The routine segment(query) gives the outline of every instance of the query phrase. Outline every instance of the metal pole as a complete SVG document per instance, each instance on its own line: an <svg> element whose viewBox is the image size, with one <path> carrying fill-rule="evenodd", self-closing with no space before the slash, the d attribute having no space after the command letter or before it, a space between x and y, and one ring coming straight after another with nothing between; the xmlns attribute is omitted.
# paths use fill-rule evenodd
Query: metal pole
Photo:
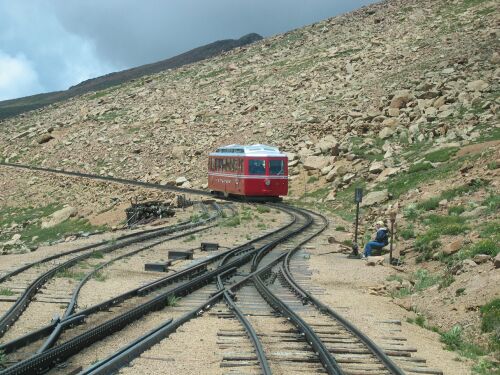
<svg viewBox="0 0 500 375"><path fill-rule="evenodd" d="M356 214L355 231L355 236L354 243L357 245L358 243L358 231L359 213L359 202L357 202L356 205ZM357 253L357 246L356 247L356 255Z"/></svg>

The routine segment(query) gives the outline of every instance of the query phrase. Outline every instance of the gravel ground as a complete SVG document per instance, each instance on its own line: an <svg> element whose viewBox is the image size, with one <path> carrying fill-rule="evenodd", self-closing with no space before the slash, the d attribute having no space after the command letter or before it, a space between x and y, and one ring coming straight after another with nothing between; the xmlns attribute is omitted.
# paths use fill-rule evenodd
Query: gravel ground
<svg viewBox="0 0 500 375"><path fill-rule="evenodd" d="M239 325L236 321L221 319L215 315L207 314L201 318L193 319L181 327L169 337L153 347L131 363L129 367L124 368L118 373L123 375L132 374L173 374L194 374L221 374L220 364L223 357L223 352L219 350L217 333L222 328L226 329ZM218 311L227 312L226 306L221 303L213 307L212 311Z"/></svg>
<svg viewBox="0 0 500 375"><path fill-rule="evenodd" d="M425 358L429 367L440 369L446 374L454 375L465 374L470 374L470 366L467 362L457 361L457 354L444 350L438 334L415 325L406 323L406 318L415 315L392 303L389 297L376 296L369 293L369 287L382 284L389 275L397 273L392 267L386 266L368 267L363 260L357 260L347 259L345 255L337 253L323 254L332 251L338 250L338 245L326 244L326 238L322 235L310 245L316 245L308 250L311 254L310 266L313 271L312 280L313 284L321 286L325 289L324 295L319 296L320 300L335 309L366 333L378 344L383 344L382 337L387 336L389 331L395 325L380 323L387 320L398 320L402 321L400 336L407 338L407 345L418 349L415 356Z"/></svg>

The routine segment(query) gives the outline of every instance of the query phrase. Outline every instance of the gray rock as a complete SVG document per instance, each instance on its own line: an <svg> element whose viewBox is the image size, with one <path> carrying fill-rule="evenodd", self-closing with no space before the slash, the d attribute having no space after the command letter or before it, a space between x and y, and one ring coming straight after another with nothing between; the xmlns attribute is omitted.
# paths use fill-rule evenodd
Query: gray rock
<svg viewBox="0 0 500 375"><path fill-rule="evenodd" d="M309 170L320 170L330 164L330 159L326 157L320 156L308 156L303 162L304 169Z"/></svg>
<svg viewBox="0 0 500 375"><path fill-rule="evenodd" d="M383 203L389 199L389 194L387 189L383 189L385 190L371 192L366 195L360 205L361 207L370 206L377 204Z"/></svg>
<svg viewBox="0 0 500 375"><path fill-rule="evenodd" d="M391 101L390 106L392 108L401 108L405 107L407 103L414 99L414 96L407 90L403 90L401 91L397 91L394 95Z"/></svg>
<svg viewBox="0 0 500 375"><path fill-rule="evenodd" d="M186 177L182 176L180 177L179 177L175 180L175 184L178 186L180 186L187 182L188 181Z"/></svg>
<svg viewBox="0 0 500 375"><path fill-rule="evenodd" d="M61 209L57 211L52 214L47 218L43 219L41 224L41 228L45 229L46 228L50 228L55 226L76 215L77 213L77 209L71 206L66 206Z"/></svg>
<svg viewBox="0 0 500 375"><path fill-rule="evenodd" d="M489 261L493 258L489 255L485 254L477 254L473 257L473 261L478 264L481 264Z"/></svg>
<svg viewBox="0 0 500 375"><path fill-rule="evenodd" d="M378 137L382 139L385 139L391 137L394 132L390 127L385 127L379 132Z"/></svg>
<svg viewBox="0 0 500 375"><path fill-rule="evenodd" d="M373 161L370 166L369 168L369 172L372 173L378 173L382 172L385 168L383 162L379 161Z"/></svg>
<svg viewBox="0 0 500 375"><path fill-rule="evenodd" d="M480 206L470 211L463 212L460 216L466 218L476 218L480 216L486 212L488 208L489 207L484 206Z"/></svg>
<svg viewBox="0 0 500 375"><path fill-rule="evenodd" d="M474 80L476 81L469 82L467 85L468 90L471 91L482 91L489 87L488 83L482 80Z"/></svg>
<svg viewBox="0 0 500 375"><path fill-rule="evenodd" d="M499 255L498 253L494 259L494 264L495 268L498 268L496 269L500 268L500 252Z"/></svg>

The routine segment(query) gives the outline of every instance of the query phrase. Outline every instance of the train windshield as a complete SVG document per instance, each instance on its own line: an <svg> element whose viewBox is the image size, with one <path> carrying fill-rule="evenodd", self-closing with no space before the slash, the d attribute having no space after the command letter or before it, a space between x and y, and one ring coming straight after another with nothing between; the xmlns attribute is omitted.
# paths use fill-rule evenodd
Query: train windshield
<svg viewBox="0 0 500 375"><path fill-rule="evenodd" d="M284 161L282 160L270 160L269 163L269 169L270 175L284 175Z"/></svg>
<svg viewBox="0 0 500 375"><path fill-rule="evenodd" d="M253 159L255 160L249 160L249 174L254 175L264 175L266 171L266 164L265 160L257 160Z"/></svg>

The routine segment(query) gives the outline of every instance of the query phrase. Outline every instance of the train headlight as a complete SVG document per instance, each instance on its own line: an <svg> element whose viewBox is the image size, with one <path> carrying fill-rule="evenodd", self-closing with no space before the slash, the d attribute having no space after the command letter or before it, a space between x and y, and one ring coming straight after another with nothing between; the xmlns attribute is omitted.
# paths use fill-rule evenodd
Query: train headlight
<svg viewBox="0 0 500 375"><path fill-rule="evenodd" d="M268 186L270 186L271 181L268 179L265 180L265 185Z"/></svg>

